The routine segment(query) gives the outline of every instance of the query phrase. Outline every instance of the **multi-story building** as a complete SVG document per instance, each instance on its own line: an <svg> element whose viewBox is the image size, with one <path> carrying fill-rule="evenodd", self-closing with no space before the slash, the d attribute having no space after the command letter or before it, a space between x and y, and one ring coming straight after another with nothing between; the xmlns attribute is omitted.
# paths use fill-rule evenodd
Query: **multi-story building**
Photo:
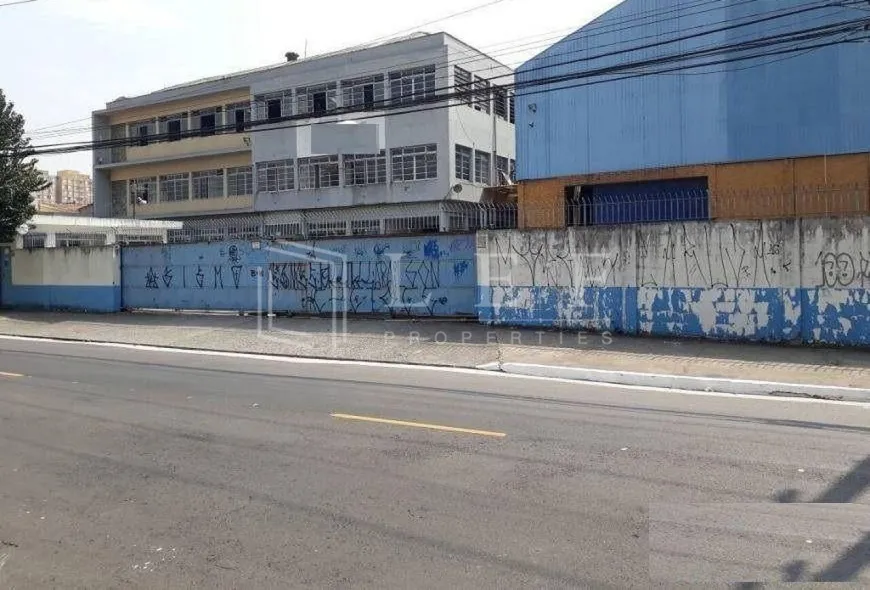
<svg viewBox="0 0 870 590"><path fill-rule="evenodd" d="M279 234L327 235L399 232L403 229L448 230L451 217L445 213L444 202L460 205L479 201L486 186L504 183L512 173L515 151L511 70L448 34L420 34L387 43L297 61L289 53L287 63L190 83L133 98L119 98L93 114L94 141L105 142L94 154L95 216L183 219L187 222L261 218Z"/></svg>
<svg viewBox="0 0 870 590"><path fill-rule="evenodd" d="M33 192L31 196L33 203L54 203L56 199L56 192L55 188L56 184L56 176L44 170L38 170L44 182L48 183L46 187L41 190Z"/></svg>
<svg viewBox="0 0 870 590"><path fill-rule="evenodd" d="M68 204L85 205L91 203L93 198L92 181L90 175L76 171L70 170L59 170L55 178L54 185L55 187L54 202L60 204Z"/></svg>

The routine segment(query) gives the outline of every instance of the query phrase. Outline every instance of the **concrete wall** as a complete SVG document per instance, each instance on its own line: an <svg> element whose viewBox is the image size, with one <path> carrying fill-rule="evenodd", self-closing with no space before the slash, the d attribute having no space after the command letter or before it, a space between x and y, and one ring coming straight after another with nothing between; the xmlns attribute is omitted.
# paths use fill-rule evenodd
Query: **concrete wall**
<svg viewBox="0 0 870 590"><path fill-rule="evenodd" d="M0 284L0 305L12 308L66 310L100 312L113 312L121 310L120 252L114 247L95 247L91 248L62 248L23 250L4 250L0 260L2 280Z"/></svg>
<svg viewBox="0 0 870 590"><path fill-rule="evenodd" d="M408 316L474 316L476 278L474 237L470 235L445 235L436 237L343 239L301 243L233 242L214 244L127 247L123 248L123 299L125 308L255 310L266 307L271 296L273 310L297 313L329 314L334 308L355 313L389 313Z"/></svg>
<svg viewBox="0 0 870 590"><path fill-rule="evenodd" d="M479 318L485 322L522 325L549 326L638 334L775 342L801 342L870 347L870 231L867 218L842 219L838 218L741 222L704 222L554 230L483 232L478 235Z"/></svg>

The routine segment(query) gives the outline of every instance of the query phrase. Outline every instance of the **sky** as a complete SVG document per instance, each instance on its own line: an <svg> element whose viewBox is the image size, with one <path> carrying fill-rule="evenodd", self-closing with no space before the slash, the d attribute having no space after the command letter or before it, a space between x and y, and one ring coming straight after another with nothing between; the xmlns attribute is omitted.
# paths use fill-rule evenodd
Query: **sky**
<svg viewBox="0 0 870 590"><path fill-rule="evenodd" d="M90 113L121 95L133 96L191 80L281 62L287 50L311 56L418 30L429 32L445 31L511 66L517 66L566 35L618 4L618 0L445 0L430 2L399 0L326 0L314 3L295 0L42 0L3 7L8 0L0 0L0 86L25 119L34 145L90 140ZM47 170L72 169L91 172L90 152L42 157L38 166ZM480 9L433 24L423 24L490 3Z"/></svg>

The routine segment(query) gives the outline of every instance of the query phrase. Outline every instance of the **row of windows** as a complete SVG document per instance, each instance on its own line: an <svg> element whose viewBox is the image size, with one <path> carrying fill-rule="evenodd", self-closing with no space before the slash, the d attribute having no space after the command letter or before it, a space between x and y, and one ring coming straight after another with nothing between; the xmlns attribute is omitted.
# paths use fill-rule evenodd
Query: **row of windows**
<svg viewBox="0 0 870 590"><path fill-rule="evenodd" d="M491 177L491 156L489 152L474 150L468 147L457 144L455 148L455 159L456 177L461 180L489 185L493 184ZM510 179L514 177L515 160L496 155L496 172L499 177L496 178L496 184L502 184L501 174Z"/></svg>
<svg viewBox="0 0 870 590"><path fill-rule="evenodd" d="M129 194L130 203L143 204L155 202L159 196L160 202L185 201L192 197L196 199L223 198L224 194L224 175L226 175L227 196L241 196L253 194L253 175L251 165L225 169L219 169L186 173L167 174L157 177L146 177L131 179L127 188L127 181L112 182L113 198L123 200L125 194Z"/></svg>
<svg viewBox="0 0 870 590"><path fill-rule="evenodd" d="M385 75L375 75L312 86L306 86L258 96L254 98L252 107L256 120L272 120L287 116L311 114L318 115L336 110L339 106L348 107L361 107L367 110L373 110L385 105ZM390 100L392 104L406 104L422 100L434 96L436 89L436 66L431 65L390 72L388 77L390 92Z"/></svg>
<svg viewBox="0 0 870 590"><path fill-rule="evenodd" d="M170 142L192 135L206 136L215 134L219 128L228 132L244 132L253 118L259 121L275 120L292 115L321 115L341 107L360 107L371 111L385 104L385 82L389 82L390 102L397 105L414 103L433 97L436 92L436 67L431 65L390 72L386 77L381 74L304 87L256 96L251 103L241 102L190 111L185 111L131 123L127 129L124 125L113 126L111 138L128 137L136 138L139 145L146 145L155 134ZM501 86L491 86L490 82L456 66L455 71L455 87L460 96L460 100L476 110L489 114L493 111L496 116L514 123L514 94Z"/></svg>
<svg viewBox="0 0 870 590"><path fill-rule="evenodd" d="M496 116L513 124L515 120L514 108L515 100L514 94L503 87L491 85L489 81L477 76L473 76L471 72L454 65L454 73L455 87L461 102L477 110L489 114L493 111Z"/></svg>
<svg viewBox="0 0 870 590"><path fill-rule="evenodd" d="M387 180L387 157L385 149L376 154L363 154L343 155L340 162L338 156L324 156L309 158L289 159L258 163L257 168L258 190L269 192L298 189L306 190L341 186L342 169L345 186L358 186L374 184L385 184ZM402 182L437 178L437 146L433 144L418 146L390 149L391 178L393 182ZM296 181L297 175L298 165L298 187Z"/></svg>

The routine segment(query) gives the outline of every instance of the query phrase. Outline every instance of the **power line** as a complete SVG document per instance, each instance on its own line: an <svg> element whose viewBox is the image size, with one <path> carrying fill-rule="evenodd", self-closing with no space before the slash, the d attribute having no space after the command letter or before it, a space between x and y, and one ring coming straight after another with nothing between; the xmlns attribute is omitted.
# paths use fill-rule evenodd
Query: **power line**
<svg viewBox="0 0 870 590"><path fill-rule="evenodd" d="M519 92L518 96L534 95L581 86L612 82L638 77L706 67L722 64L815 49L843 43L842 39L833 42L819 43L810 47L791 47L770 52L728 57L722 60L679 65L668 69L632 71L643 68L736 51L772 46L785 43L794 45L796 41L814 40L845 32L863 30L870 19L857 19L822 27L759 39L754 42L728 45L680 54L567 75L553 77L514 85L517 89L537 87L579 79L617 74L621 71L630 71L629 75L618 78L603 79L576 85L565 85L527 92ZM393 110L410 109L395 114L410 114L460 105L448 103L453 97L466 100L476 92L467 90L460 93L441 95L416 101L414 105L393 104L379 110ZM34 155L83 151L94 148L103 149L137 144L136 137L102 142L45 145L35 148ZM302 124L275 126L249 130L253 132L304 127L309 125L328 123L332 121L313 121ZM282 117L279 122L314 118L307 115ZM337 115L364 112L357 108L331 113L328 118ZM413 106L445 101L449 104L419 109ZM380 112L356 118L360 120L384 117ZM476 104L488 101L488 97L472 99ZM274 121L260 121L253 125L273 125ZM165 139L162 135L148 137L155 142ZM196 132L184 132L188 136L197 136Z"/></svg>
<svg viewBox="0 0 870 590"><path fill-rule="evenodd" d="M793 10L787 12L781 12L785 9L769 10L743 16L738 18L737 21L749 20L750 22L729 25L731 29L762 21L752 20L767 15L773 15L763 20L771 20L802 13L812 10L816 10L833 6L844 7L850 4L849 2L833 3L826 1L815 0L798 6ZM87 131L104 130L111 128L111 125L104 125L100 126L91 126L74 129L58 130L41 134L31 134L30 137L40 136L45 138L76 134ZM458 60L437 66L438 69L446 69L466 62L479 61L486 58L476 50L472 49L462 53L474 53L473 57L465 60ZM683 37L671 38L649 46L642 46L632 49L622 50L613 54L606 54L605 56L614 55L618 53L637 51L654 46L673 43L690 38L691 37ZM583 61L593 59L598 59L604 56L596 56L586 57L576 60L542 66L542 68L546 68L569 64L578 61ZM696 8L706 5L718 3L723 0L704 0L695 4L686 5L682 5L683 8ZM690 27L683 30L688 31L702 29L709 26L728 22L735 23L732 19ZM580 53L587 50L579 49L566 52L557 52L548 57L556 57L562 55L570 55ZM689 16L693 16L720 9L715 8L679 15L679 18L685 18ZM594 49L600 49L624 44L624 40L598 46ZM154 114L155 117L176 113L177 109L169 109L161 113L159 112ZM745 0L730 5L732 8L738 5L754 2L756 0ZM705 35L729 29L717 29L703 32L699 34ZM655 34L639 38L637 40L656 38L660 38L660 35ZM494 80L510 76L511 74L503 76L496 76L487 80L491 82ZM675 18L670 16L669 18L653 22L666 22ZM637 20L637 14L633 14L631 19L621 19L624 20ZM671 8L670 10L663 11L660 13L673 13L675 9ZM611 30L607 33L609 34L621 31L624 29ZM432 58L416 60L421 63L427 61ZM359 73L355 75L365 77L366 73ZM411 66L414 62L408 62L405 67ZM193 96L199 96L199 93L189 93ZM172 100L182 100L182 97L177 97ZM646 22L642 25L650 25L654 23ZM587 36L585 34L586 28L584 28L584 40ZM317 85L317 83L308 83L308 85ZM71 122L87 120L86 118ZM370 73L379 73L379 71L374 71ZM773 14L780 11L782 14ZM857 0L852 0L852 5ZM511 53L515 51L510 51L506 53ZM528 45L534 45L530 43Z"/></svg>
<svg viewBox="0 0 870 590"><path fill-rule="evenodd" d="M13 1L0 4L0 8L17 5L32 3L38 1L36 0L17 0Z"/></svg>
<svg viewBox="0 0 870 590"><path fill-rule="evenodd" d="M635 13L619 19L612 18L601 21L597 26L593 25L590 30L588 26L583 28L584 33L588 30L592 31L602 28L601 23L608 22L608 27L625 22L633 22L653 16L659 16L665 14L672 14L678 10L695 8L707 5L723 2L725 0L702 0L694 3L682 4L679 9L671 7L661 10L652 10L641 13ZM481 51L471 48L471 49L459 52L459 54L472 54L471 58L460 61L459 60L439 66L439 69L446 69L453 65L478 61L490 56L480 55ZM606 32L608 34L629 30L641 26L645 26L673 20L674 16L665 19L650 21L645 20L640 24L620 29L613 29ZM62 126L66 124L89 120L90 116L59 124L33 130L35 132L46 129ZM184 98L201 96L201 93L192 92L172 98L174 100L183 100ZM405 63L405 67L428 62L432 58L424 58ZM562 33L576 30L575 26L568 29L560 29L560 34L552 37L547 37L546 40L555 39L564 37ZM346 49L342 53L349 52L371 47L374 41L367 45L361 45ZM685 14L680 16L693 16L720 9L716 8ZM285 61L268 66L260 68L265 71L285 65ZM359 77L380 73L380 70L373 70L369 72L361 72L355 75ZM177 109L156 113L155 116L174 114ZM757 0L743 0L732 5L733 6L752 3ZM307 85L317 85L333 81L331 79L318 82L311 82ZM518 51L500 51L497 55L504 55L514 53ZM92 129L92 127L77 128L76 133ZM502 42L491 46L496 47L507 45L510 49L510 44ZM553 43L541 43L541 47L549 47ZM699 25L688 29L700 28L707 25ZM621 42L598 47L603 47L621 44ZM536 44L529 43L524 45L535 47ZM599 33L588 36L594 37L605 33ZM643 38L653 38L658 35L651 35ZM446 20L452 17L445 17L441 20ZM514 45L514 47L522 47L523 45ZM525 38L533 38L540 35L537 35ZM310 59L317 59L317 55ZM153 93L161 92L160 89ZM108 125L101 128L108 128Z"/></svg>
<svg viewBox="0 0 870 590"><path fill-rule="evenodd" d="M665 64L730 51L744 51L756 46L761 47L772 45L812 39L839 33L850 28L855 29L856 23L863 27L868 21L863 19L857 19L823 27L757 39L750 44L742 43L701 49L697 51L602 68L595 70L546 78L529 82L513 84L517 89L559 83L580 78L611 75L620 71ZM103 148L133 145L137 143L137 138L122 138L124 139L66 144L51 144L37 147L45 150L53 148L62 150L72 148L74 152L91 146ZM417 105L444 101L453 98L468 99L476 94L474 90L465 90L452 94L438 94L426 99L415 101ZM314 118L306 114L283 117L276 120L279 122ZM350 114L364 112L357 108L347 108L334 111L329 115ZM399 104L384 104L382 110L408 109L409 105ZM170 138L168 134L149 136L154 142ZM289 128L284 126L265 129L251 129L251 132ZM252 126L269 125L275 121L258 121ZM741 56L733 59L744 60L764 56ZM216 129L215 131L235 129L233 124ZM721 62L707 62L690 67L702 67ZM197 131L187 131L186 136L197 136ZM363 119L384 116L378 114L361 118ZM647 73L663 73L674 69ZM417 112L413 110L397 114ZM482 103L487 98L476 100ZM291 127L300 127L306 125L297 125ZM795 38L797 34L803 35Z"/></svg>

